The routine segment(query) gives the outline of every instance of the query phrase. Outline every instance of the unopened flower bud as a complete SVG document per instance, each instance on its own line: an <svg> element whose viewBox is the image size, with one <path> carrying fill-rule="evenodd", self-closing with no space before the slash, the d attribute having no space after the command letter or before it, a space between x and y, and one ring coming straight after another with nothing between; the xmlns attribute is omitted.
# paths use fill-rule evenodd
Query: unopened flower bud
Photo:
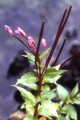
<svg viewBox="0 0 80 120"><path fill-rule="evenodd" d="M22 35L23 37L27 37L26 33L19 27L17 27L17 30L16 28L15 33Z"/></svg>
<svg viewBox="0 0 80 120"><path fill-rule="evenodd" d="M5 29L9 34L13 35L13 33L10 27L6 25L5 24Z"/></svg>
<svg viewBox="0 0 80 120"><path fill-rule="evenodd" d="M35 45L35 43L34 39L30 36L28 38L28 43L31 48L34 43Z"/></svg>
<svg viewBox="0 0 80 120"><path fill-rule="evenodd" d="M44 40L43 38L41 42L43 46L46 50L47 44L45 38Z"/></svg>

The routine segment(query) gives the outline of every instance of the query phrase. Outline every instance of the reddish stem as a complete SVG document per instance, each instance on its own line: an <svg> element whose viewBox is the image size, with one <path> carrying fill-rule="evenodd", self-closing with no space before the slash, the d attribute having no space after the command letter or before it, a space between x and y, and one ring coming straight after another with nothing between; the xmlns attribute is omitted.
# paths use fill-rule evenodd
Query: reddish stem
<svg viewBox="0 0 80 120"><path fill-rule="evenodd" d="M34 51L33 51L28 47L30 46L28 46L19 38L15 35L12 36L14 37L22 43L34 56Z"/></svg>
<svg viewBox="0 0 80 120"><path fill-rule="evenodd" d="M51 66L54 66L56 63L62 52L64 45L66 41L66 38L65 38L62 45L58 54L55 60L52 64Z"/></svg>
<svg viewBox="0 0 80 120"><path fill-rule="evenodd" d="M56 35L55 40L53 44L49 55L46 61L43 71L44 72L46 68L47 68L53 53L58 42L61 34L63 30L69 16L72 6L70 6L69 10L66 9L62 17L58 30ZM67 12L68 10L68 14ZM67 15L66 16L66 14L67 14Z"/></svg>

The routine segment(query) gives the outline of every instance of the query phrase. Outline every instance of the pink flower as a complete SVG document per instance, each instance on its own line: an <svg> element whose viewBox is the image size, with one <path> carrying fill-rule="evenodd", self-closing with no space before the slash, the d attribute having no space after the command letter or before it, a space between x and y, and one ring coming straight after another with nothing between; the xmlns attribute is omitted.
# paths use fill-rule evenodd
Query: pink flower
<svg viewBox="0 0 80 120"><path fill-rule="evenodd" d="M43 38L41 42L43 46L46 50L47 44L45 38L44 40Z"/></svg>
<svg viewBox="0 0 80 120"><path fill-rule="evenodd" d="M19 27L17 27L17 30L16 28L15 33L22 35L23 37L27 37L26 33Z"/></svg>
<svg viewBox="0 0 80 120"><path fill-rule="evenodd" d="M28 38L28 43L31 48L34 43L35 45L35 43L34 39L30 36Z"/></svg>
<svg viewBox="0 0 80 120"><path fill-rule="evenodd" d="M13 33L10 27L6 25L5 24L5 29L9 34L13 35Z"/></svg>

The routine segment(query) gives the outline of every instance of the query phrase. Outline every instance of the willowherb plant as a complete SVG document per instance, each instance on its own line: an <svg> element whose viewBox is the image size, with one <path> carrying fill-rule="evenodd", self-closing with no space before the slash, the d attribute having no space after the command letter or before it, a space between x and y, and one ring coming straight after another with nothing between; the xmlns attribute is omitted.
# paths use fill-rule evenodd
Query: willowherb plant
<svg viewBox="0 0 80 120"><path fill-rule="evenodd" d="M18 79L16 84L14 85L13 86L17 88L21 93L24 102L21 107L23 109L24 107L26 111L26 115L24 119L25 120L51 120L49 119L58 120L71 120L69 119L77 120L77 114L73 104L80 104L80 91L78 85L78 83L72 91L70 94L63 86L62 86L57 83L57 81L61 76L62 73L66 71L64 70L58 69L69 60L77 56L80 52L77 53L60 65L54 66L58 59L61 53L65 43L65 38L62 44L61 48L53 64L54 67L51 67L49 64L50 61L53 53L57 44L61 34L64 28L70 13L72 6L70 6L70 8L65 10L65 11L62 17L57 33L53 44L51 49L49 48L47 48L47 44L45 39L42 39L42 37L44 26L45 21L43 20L39 36L39 39L37 45L35 41L31 36L28 37L24 31L21 28L17 27L17 30L14 32L22 36L26 39L27 39L27 44L24 43L20 38L15 35L9 26L5 25L5 30L6 28L7 32L13 36L18 40L24 45L25 45L29 52L25 51L26 55L23 55L23 56L28 58L28 59L35 67L34 72L30 72L26 73L19 79ZM36 91L35 94L35 95L26 89L25 89L22 87L18 86L18 84L23 84L21 85L27 86L32 89ZM58 102L52 102L52 98L53 99L57 97L59 97L60 101ZM55 84L56 87L52 89L50 89L49 83L51 83ZM44 47L44 51L42 52L39 51L40 45L41 42L43 47ZM45 58L45 64L43 61Z"/></svg>

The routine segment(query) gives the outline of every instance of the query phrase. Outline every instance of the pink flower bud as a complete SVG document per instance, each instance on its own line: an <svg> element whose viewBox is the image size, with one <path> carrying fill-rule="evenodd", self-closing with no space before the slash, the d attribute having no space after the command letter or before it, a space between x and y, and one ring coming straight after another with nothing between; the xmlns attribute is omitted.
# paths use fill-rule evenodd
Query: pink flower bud
<svg viewBox="0 0 80 120"><path fill-rule="evenodd" d="M27 37L26 33L19 27L17 27L17 30L16 28L15 33L22 35L23 37Z"/></svg>
<svg viewBox="0 0 80 120"><path fill-rule="evenodd" d="M43 38L41 42L43 46L46 50L47 44L45 38L44 40Z"/></svg>
<svg viewBox="0 0 80 120"><path fill-rule="evenodd" d="M28 43L31 48L34 43L35 45L35 43L34 39L30 36L28 38Z"/></svg>
<svg viewBox="0 0 80 120"><path fill-rule="evenodd" d="M13 35L13 33L10 27L6 25L5 24L5 29L9 34Z"/></svg>

